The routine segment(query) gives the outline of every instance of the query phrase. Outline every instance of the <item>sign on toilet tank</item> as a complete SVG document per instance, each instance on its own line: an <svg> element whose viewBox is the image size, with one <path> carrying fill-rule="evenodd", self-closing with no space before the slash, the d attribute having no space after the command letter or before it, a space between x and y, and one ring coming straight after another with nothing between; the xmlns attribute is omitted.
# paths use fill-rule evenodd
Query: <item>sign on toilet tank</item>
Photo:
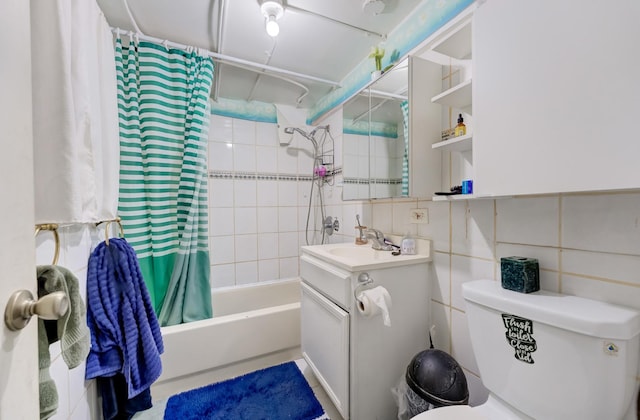
<svg viewBox="0 0 640 420"><path fill-rule="evenodd" d="M508 343L515 351L515 358L521 361L530 364L535 363L531 354L537 350L536 340L533 336L533 321L528 319L509 314L502 314L503 322L506 329L505 335Z"/></svg>

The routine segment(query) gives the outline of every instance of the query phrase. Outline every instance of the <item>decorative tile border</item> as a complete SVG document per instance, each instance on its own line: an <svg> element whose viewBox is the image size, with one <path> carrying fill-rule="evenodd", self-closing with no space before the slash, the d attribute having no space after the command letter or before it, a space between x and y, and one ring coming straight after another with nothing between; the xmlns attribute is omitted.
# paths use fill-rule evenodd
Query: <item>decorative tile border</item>
<svg viewBox="0 0 640 420"><path fill-rule="evenodd" d="M387 185L402 185L402 179L380 179L376 178L372 179L366 178L344 178L343 183L346 184L355 184L362 185L366 184Z"/></svg>
<svg viewBox="0 0 640 420"><path fill-rule="evenodd" d="M283 174L244 172L224 171L210 170L207 175L211 179L244 180L271 181L311 181L315 178L311 175L293 174ZM342 168L338 167L324 178L328 178L342 173Z"/></svg>
<svg viewBox="0 0 640 420"><path fill-rule="evenodd" d="M368 136L370 135L389 138L398 138L398 128L396 124L384 123L372 121L371 124L371 132L369 132L369 123L366 121L359 121L355 124L345 119L343 122L343 134L348 134Z"/></svg>
<svg viewBox="0 0 640 420"><path fill-rule="evenodd" d="M257 101L248 102L240 100L234 100L221 98L216 101L210 100L211 114L228 117L253 121L260 122L277 123L277 114L275 105Z"/></svg>

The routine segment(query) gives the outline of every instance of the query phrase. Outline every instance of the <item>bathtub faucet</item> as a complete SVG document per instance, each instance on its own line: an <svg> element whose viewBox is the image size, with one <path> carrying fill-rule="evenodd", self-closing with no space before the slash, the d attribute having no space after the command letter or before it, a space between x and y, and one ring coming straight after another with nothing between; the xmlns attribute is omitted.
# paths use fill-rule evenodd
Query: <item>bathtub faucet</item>
<svg viewBox="0 0 640 420"><path fill-rule="evenodd" d="M372 248L376 250L390 251L395 250L393 246L386 243L385 242L384 234L380 231L376 229L370 228L366 230L366 237L371 239L372 243Z"/></svg>

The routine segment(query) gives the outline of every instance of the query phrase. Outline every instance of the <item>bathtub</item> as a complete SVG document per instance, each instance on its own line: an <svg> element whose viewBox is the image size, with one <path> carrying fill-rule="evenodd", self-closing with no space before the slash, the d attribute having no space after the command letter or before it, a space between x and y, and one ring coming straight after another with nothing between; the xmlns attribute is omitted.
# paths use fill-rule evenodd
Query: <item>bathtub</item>
<svg viewBox="0 0 640 420"><path fill-rule="evenodd" d="M213 318L174 326L161 328L165 350L162 356L163 373L151 389L154 399L166 397L182 391L222 380L300 357L300 280L296 278L229 288L213 289L212 297Z"/></svg>

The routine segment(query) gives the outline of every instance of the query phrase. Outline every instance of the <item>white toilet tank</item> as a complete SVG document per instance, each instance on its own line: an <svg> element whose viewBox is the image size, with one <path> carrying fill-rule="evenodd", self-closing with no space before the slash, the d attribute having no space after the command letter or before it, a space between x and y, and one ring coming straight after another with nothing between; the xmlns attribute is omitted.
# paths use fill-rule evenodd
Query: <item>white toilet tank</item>
<svg viewBox="0 0 640 420"><path fill-rule="evenodd" d="M621 419L628 409L633 395L640 353L640 313L635 310L592 300L542 291L524 294L502 289L500 283L492 280L480 280L463 284L463 293L466 303L466 311L473 349L485 387L513 407L534 419L556 420Z"/></svg>

